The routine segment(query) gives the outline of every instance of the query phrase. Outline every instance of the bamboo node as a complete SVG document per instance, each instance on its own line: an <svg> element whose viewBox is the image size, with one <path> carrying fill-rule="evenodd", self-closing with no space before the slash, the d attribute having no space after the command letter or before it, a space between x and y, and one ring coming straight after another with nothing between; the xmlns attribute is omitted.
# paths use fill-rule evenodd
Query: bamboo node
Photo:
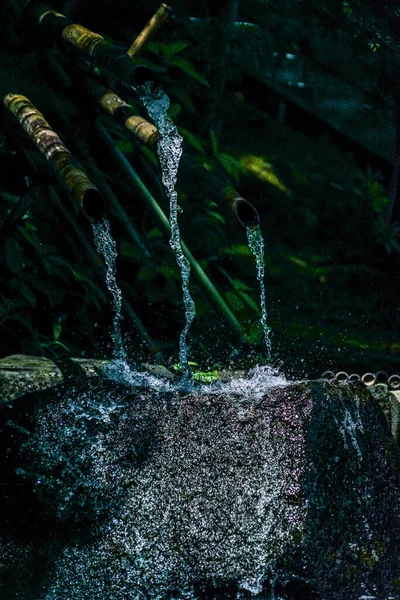
<svg viewBox="0 0 400 600"><path fill-rule="evenodd" d="M72 24L65 27L62 32L63 39L77 48L86 52L92 55L96 51L98 46L104 44L105 42L104 38L100 35L93 32L81 25L77 24Z"/></svg>
<svg viewBox="0 0 400 600"><path fill-rule="evenodd" d="M129 106L124 100L112 92L107 90L101 97L99 101L101 106L108 112L113 115L118 108L126 106Z"/></svg>

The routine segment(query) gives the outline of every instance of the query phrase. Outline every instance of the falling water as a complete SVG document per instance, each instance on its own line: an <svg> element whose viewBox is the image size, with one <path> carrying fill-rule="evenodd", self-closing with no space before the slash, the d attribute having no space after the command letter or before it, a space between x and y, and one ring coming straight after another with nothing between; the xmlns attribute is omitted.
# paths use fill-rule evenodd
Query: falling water
<svg viewBox="0 0 400 600"><path fill-rule="evenodd" d="M182 138L167 113L170 103L169 99L165 92L159 89L154 93L151 88L151 84L146 84L141 91L141 99L152 119L158 128L159 134L158 151L162 172L162 180L168 197L170 201L170 222L171 232L170 245L175 253L177 262L181 271L182 281L183 299L185 310L185 325L180 336L180 343L179 360L184 377L189 378L191 373L188 361L187 336L192 322L195 316L195 305L189 290L190 265L181 248L180 232L178 224L178 212L182 211L178 204L177 195L175 188L179 162L182 152Z"/></svg>
<svg viewBox="0 0 400 600"><path fill-rule="evenodd" d="M127 360L126 351L123 342L120 323L122 319L121 311L122 299L121 291L116 280L116 266L115 262L117 257L116 244L111 234L110 227L110 222L106 219L92 224L95 244L98 251L103 255L106 265L106 284L113 297L113 306L114 312L112 337L113 343L113 354L116 359L126 364Z"/></svg>
<svg viewBox="0 0 400 600"><path fill-rule="evenodd" d="M246 227L247 236L250 249L254 255L256 260L257 274L257 278L260 284L261 323L263 328L264 336L264 340L266 348L266 360L271 361L271 352L270 329L267 324L267 317L266 302L264 278L264 241L261 229L258 225L257 227Z"/></svg>

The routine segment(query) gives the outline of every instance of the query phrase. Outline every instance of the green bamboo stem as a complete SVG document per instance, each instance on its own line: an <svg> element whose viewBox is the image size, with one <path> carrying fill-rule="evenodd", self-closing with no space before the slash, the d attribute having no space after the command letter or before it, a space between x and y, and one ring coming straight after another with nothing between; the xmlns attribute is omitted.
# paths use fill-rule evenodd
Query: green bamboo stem
<svg viewBox="0 0 400 600"><path fill-rule="evenodd" d="M103 125L97 120L95 126L98 133L111 152L116 162L132 185L137 188L142 198L153 213L169 237L171 232L169 221L165 214L157 202L124 155L116 148L113 140ZM207 275L193 256L183 240L181 240L181 247L190 264L193 271L212 304L220 311L235 333L243 339L241 327L237 319Z"/></svg>

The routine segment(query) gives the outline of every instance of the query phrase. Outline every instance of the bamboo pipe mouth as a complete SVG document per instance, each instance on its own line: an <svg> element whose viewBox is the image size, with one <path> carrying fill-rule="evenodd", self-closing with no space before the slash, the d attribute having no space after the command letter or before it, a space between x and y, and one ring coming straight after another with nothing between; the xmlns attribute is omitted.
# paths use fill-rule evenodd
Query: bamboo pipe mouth
<svg viewBox="0 0 400 600"><path fill-rule="evenodd" d="M224 192L225 198L228 202L231 208L236 215L241 225L245 227L255 228L260 225L260 220L258 212L252 204L243 198L232 188L226 188Z"/></svg>
<svg viewBox="0 0 400 600"><path fill-rule="evenodd" d="M360 375L356 373L353 373L349 375L348 381L351 382L361 382L361 377Z"/></svg>
<svg viewBox="0 0 400 600"><path fill-rule="evenodd" d="M375 376L375 383L387 383L389 378L389 374L384 371L378 371Z"/></svg>
<svg viewBox="0 0 400 600"><path fill-rule="evenodd" d="M375 374L371 373L366 373L361 377L361 380L368 388L376 383L376 379Z"/></svg>
<svg viewBox="0 0 400 600"><path fill-rule="evenodd" d="M393 390L397 390L400 389L400 376L398 375L391 375L388 380L389 389Z"/></svg>
<svg viewBox="0 0 400 600"><path fill-rule="evenodd" d="M132 78L134 86L140 86L150 81L154 81L156 78L155 70L149 68L143 65L136 65L133 71Z"/></svg>
<svg viewBox="0 0 400 600"><path fill-rule="evenodd" d="M253 205L243 198L240 198L236 201L234 209L237 217L240 223L245 227L249 227L254 228L260 225L260 219L257 211Z"/></svg>
<svg viewBox="0 0 400 600"><path fill-rule="evenodd" d="M343 382L347 382L349 378L349 374L343 371L341 371L335 374L335 379L338 381Z"/></svg>
<svg viewBox="0 0 400 600"><path fill-rule="evenodd" d="M100 192L97 188L93 187L93 188L87 190L83 193L81 202L83 211L88 218L93 221L99 221L105 217L106 213L106 208L104 198Z"/></svg>

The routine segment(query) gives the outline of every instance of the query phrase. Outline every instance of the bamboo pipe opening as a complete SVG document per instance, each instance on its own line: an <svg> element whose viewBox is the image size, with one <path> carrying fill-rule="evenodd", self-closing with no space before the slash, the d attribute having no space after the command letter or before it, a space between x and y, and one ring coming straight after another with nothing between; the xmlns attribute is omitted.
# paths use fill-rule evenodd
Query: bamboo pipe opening
<svg viewBox="0 0 400 600"><path fill-rule="evenodd" d="M103 196L97 188L93 188L85 191L82 196L82 208L85 214L90 220L97 221L102 220L105 216L105 204Z"/></svg>
<svg viewBox="0 0 400 600"><path fill-rule="evenodd" d="M225 198L228 202L231 208L236 215L241 225L245 227L254 228L260 226L260 220L258 212L252 204L243 198L232 188L226 188L224 192Z"/></svg>
<svg viewBox="0 0 400 600"><path fill-rule="evenodd" d="M375 375L371 373L366 373L361 377L361 381L368 387L369 387L375 384L376 380Z"/></svg>
<svg viewBox="0 0 400 600"><path fill-rule="evenodd" d="M147 82L154 81L155 77L154 71L147 67L143 65L137 65L134 69L132 78L135 86L139 86L143 85Z"/></svg>

